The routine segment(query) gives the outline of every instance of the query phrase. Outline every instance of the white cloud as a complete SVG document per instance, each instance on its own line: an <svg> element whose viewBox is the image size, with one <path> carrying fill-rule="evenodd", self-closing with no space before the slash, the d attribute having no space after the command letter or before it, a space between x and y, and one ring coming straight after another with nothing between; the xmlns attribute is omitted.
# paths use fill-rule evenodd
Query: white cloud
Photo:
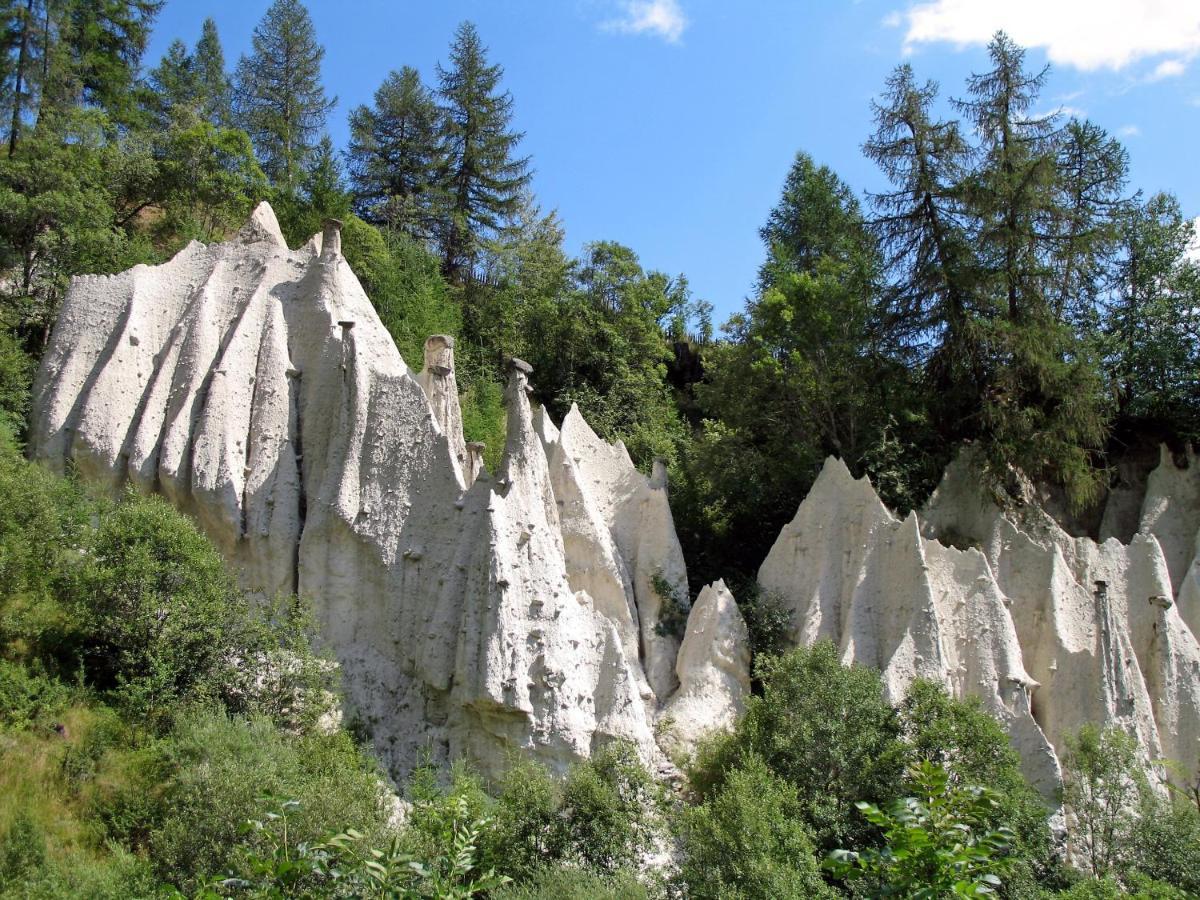
<svg viewBox="0 0 1200 900"><path fill-rule="evenodd" d="M677 0L620 0L623 13L619 18L610 20L602 24L603 29L627 34L648 35L661 38L670 43L678 43L688 22Z"/></svg>
<svg viewBox="0 0 1200 900"><path fill-rule="evenodd" d="M960 46L985 44L997 30L1004 29L1019 45L1044 48L1051 62L1088 71L1105 68L1118 71L1143 58L1170 55L1177 57L1160 65L1168 69L1162 78L1176 73L1174 67L1200 52L1200 4L1193 0L1008 0L1002 3L994 0L922 0L903 12L906 50L925 43L947 42Z"/></svg>
<svg viewBox="0 0 1200 900"><path fill-rule="evenodd" d="M1117 129L1117 135L1125 138L1139 136L1141 132L1139 126L1132 124L1128 124Z"/></svg>
<svg viewBox="0 0 1200 900"><path fill-rule="evenodd" d="M1182 76L1187 69L1187 62L1180 59L1166 59L1159 63L1150 75L1148 80L1155 81Z"/></svg>

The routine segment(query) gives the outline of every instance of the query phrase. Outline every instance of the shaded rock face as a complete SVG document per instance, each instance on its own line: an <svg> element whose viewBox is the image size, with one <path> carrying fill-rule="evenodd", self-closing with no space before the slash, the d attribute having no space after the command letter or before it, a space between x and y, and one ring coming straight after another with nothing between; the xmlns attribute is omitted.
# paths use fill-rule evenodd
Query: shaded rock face
<svg viewBox="0 0 1200 900"><path fill-rule="evenodd" d="M430 337L420 373L408 368L342 255L336 222L298 251L288 250L269 205L262 204L234 240L211 246L192 243L167 264L73 281L35 385L31 454L56 471L72 464L85 477L116 489L127 483L161 494L200 523L251 590L267 595L295 592L312 601L322 637L342 664L349 702L373 734L377 751L396 777L431 753L437 762L464 756L494 775L517 748L559 770L613 737L631 740L651 766L664 762L654 737L656 717L676 688L677 640L658 635L657 578L686 594L686 572L668 507L665 480L642 477L622 447L603 443L574 409L559 430L528 402L529 367L515 360L509 377L507 446L494 479L481 467L481 447L464 443L450 337ZM741 698L730 688L715 715L731 719ZM746 659L733 653L734 683L745 684Z"/></svg>
<svg viewBox="0 0 1200 900"><path fill-rule="evenodd" d="M1035 503L1004 511L985 495L968 454L951 466L924 510L901 520L885 508L866 479L855 480L841 462L830 458L792 522L784 528L759 572L760 584L784 597L793 614L793 640L800 645L827 638L839 645L844 660L878 667L891 698L897 701L917 676L940 682L956 696L977 695L1008 730L1030 780L1050 798L1061 782L1059 763L1066 737L1086 722L1118 725L1136 737L1146 759L1173 759L1191 770L1200 762L1200 647L1194 634L1200 608L1200 576L1196 560L1200 510L1200 468L1192 458L1181 468L1165 450L1140 499L1137 531L1129 542L1072 537ZM1130 497L1121 495L1119 517L1129 518Z"/></svg>

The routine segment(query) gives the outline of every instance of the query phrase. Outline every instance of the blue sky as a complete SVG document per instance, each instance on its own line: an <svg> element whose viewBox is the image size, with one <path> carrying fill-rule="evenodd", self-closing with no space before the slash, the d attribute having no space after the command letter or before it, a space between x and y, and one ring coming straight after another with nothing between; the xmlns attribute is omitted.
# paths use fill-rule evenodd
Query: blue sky
<svg viewBox="0 0 1200 900"><path fill-rule="evenodd" d="M742 306L763 254L756 232L775 201L795 151L802 149L829 165L860 193L880 186L879 176L858 149L871 130L870 102L895 64L908 59L920 76L940 81L944 95L960 96L968 73L987 69L983 45L997 26L1030 48L1030 64L1053 66L1042 105L1090 118L1124 140L1131 156L1131 189L1174 191L1189 216L1200 216L1200 0L653 0L340 0L310 0L308 6L327 54L323 71L327 90L340 99L328 127L339 148L347 141L346 113L369 98L390 69L412 64L432 83L458 21L475 22L515 99L515 121L536 170L534 188L543 207L559 210L572 252L590 240L612 239L634 247L646 267L687 275L695 295L715 304L720 321ZM167 0L145 60L152 66L176 36L193 45L205 16L215 17L230 68L249 47L250 35L270 0Z"/></svg>

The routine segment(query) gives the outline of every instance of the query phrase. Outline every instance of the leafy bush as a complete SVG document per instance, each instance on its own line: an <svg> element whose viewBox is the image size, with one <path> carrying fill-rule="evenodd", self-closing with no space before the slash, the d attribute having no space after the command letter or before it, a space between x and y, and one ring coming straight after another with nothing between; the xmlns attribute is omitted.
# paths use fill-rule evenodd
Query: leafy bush
<svg viewBox="0 0 1200 900"><path fill-rule="evenodd" d="M890 895L925 900L949 896L977 897L991 894L1003 885L1001 877L1008 867L1003 853L1012 845L1013 833L1007 826L990 827L1000 806L998 795L983 787L953 784L946 770L926 760L910 769L908 781L917 794L894 801L886 811L866 801L856 804L862 815L884 834L884 846L856 851L837 849L826 858L826 867L840 879L865 882L872 895Z"/></svg>
<svg viewBox="0 0 1200 900"><path fill-rule="evenodd" d="M114 839L148 854L160 878L183 888L194 887L200 876L226 872L233 867L243 823L261 817L265 797L304 797L303 806L290 821L290 839L310 844L326 836L335 822L373 836L381 832L385 819L382 790L377 774L345 734L295 736L282 732L266 718L232 719L220 712L200 711L183 716L169 735L141 747L111 754L92 794L93 811ZM249 847L259 846L251 835Z"/></svg>
<svg viewBox="0 0 1200 900"><path fill-rule="evenodd" d="M542 869L526 882L505 887L489 895L496 900L646 900L650 896L644 886L640 884L632 874L603 875L581 869L564 867Z"/></svg>
<svg viewBox="0 0 1200 900"><path fill-rule="evenodd" d="M1200 895L1200 812L1191 804L1177 799L1173 802L1148 797L1144 800L1136 822L1132 826L1128 848L1122 855L1122 866L1126 879L1133 873L1139 873L1147 878L1173 885L1194 895Z"/></svg>
<svg viewBox="0 0 1200 900"><path fill-rule="evenodd" d="M603 873L613 873L638 863L640 858L652 845L656 802L656 786L631 744L617 741L604 745L587 761L572 767L563 786L561 815L570 853L583 864Z"/></svg>
<svg viewBox="0 0 1200 900"><path fill-rule="evenodd" d="M826 641L777 657L763 657L757 666L764 693L748 700L746 714L731 733L719 736L701 747L689 778L703 799L722 786L732 773L756 757L796 792L801 822L810 829L818 849L825 851L861 839L867 827L853 817L854 803L861 796L880 803L895 798L903 770L903 751L896 712L884 699L882 682L875 671L859 666L842 667L833 644Z"/></svg>
<svg viewBox="0 0 1200 900"><path fill-rule="evenodd" d="M1036 880L1044 878L1055 863L1046 805L1022 775L1020 758L999 722L985 711L977 696L961 700L951 698L942 686L921 679L913 682L900 709L901 726L910 765L931 761L947 772L952 785L981 784L995 792L996 804L982 822L989 827L1005 825L1013 830L1011 845L1004 853L1011 863L1005 882L1010 896L1019 887L1025 893L1034 893Z"/></svg>
<svg viewBox="0 0 1200 900"><path fill-rule="evenodd" d="M1094 877L1102 877L1113 871L1119 861L1122 849L1130 841L1139 800L1146 792L1145 778L1137 759L1137 750L1135 740L1115 725L1103 729L1088 723L1066 740L1067 750L1063 760L1064 778L1064 801L1076 819L1076 828L1072 840Z"/></svg>
<svg viewBox="0 0 1200 900"><path fill-rule="evenodd" d="M756 657L762 655L776 655L785 651L790 644L792 624L792 613L781 595L766 590L756 582L751 582L736 595L738 605L747 626L752 654Z"/></svg>
<svg viewBox="0 0 1200 900"><path fill-rule="evenodd" d="M37 674L24 666L0 659L0 728L26 728L38 723L44 723L66 704L71 692L62 682L42 674Z"/></svg>
<svg viewBox="0 0 1200 900"><path fill-rule="evenodd" d="M772 773L763 760L750 756L701 804L683 812L680 826L684 852L680 875L690 897L729 900L771 900L783 897L834 897L833 892L822 882L809 835L803 823L805 814L792 787Z"/></svg>

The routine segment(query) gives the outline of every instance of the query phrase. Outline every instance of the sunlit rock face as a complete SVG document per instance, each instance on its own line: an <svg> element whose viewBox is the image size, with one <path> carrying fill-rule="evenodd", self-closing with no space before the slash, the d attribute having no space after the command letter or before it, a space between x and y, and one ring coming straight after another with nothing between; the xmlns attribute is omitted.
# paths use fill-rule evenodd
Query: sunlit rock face
<svg viewBox="0 0 1200 900"><path fill-rule="evenodd" d="M437 762L466 756L490 774L499 772L518 749L559 770L615 737L632 741L649 765L667 765L655 740L655 721L676 690L679 641L658 628L663 583L686 599L686 573L667 502L665 476L643 477L623 449L600 440L574 409L558 430L528 399L530 368L514 359L509 373L507 444L494 478L482 467L482 446L464 443L451 337L430 337L421 372L408 368L341 253L336 222L297 251L288 249L270 207L263 203L235 238L219 245L191 244L165 265L136 267L118 275L74 279L35 385L31 454L56 471L71 465L84 477L117 489L126 484L161 494L200 523L252 591L269 595L295 592L312 602L322 638L341 662L350 706L372 732L379 755L400 776L430 753ZM705 668L705 651L729 682L713 698L715 719L732 721L742 702L748 659L715 645L690 651L678 678Z"/></svg>
<svg viewBox="0 0 1200 900"><path fill-rule="evenodd" d="M866 478L855 480L841 462L830 458L793 520L782 531L758 574L763 587L782 596L793 614L793 641L799 645L830 638L841 649L843 660L877 667L892 699L898 700L917 676L940 682L957 697L976 695L1006 727L1023 759L1026 774L1049 798L1061 782L1059 762L1066 737L1087 722L1118 725L1136 737L1147 760L1174 759L1190 771L1200 763L1200 649L1193 631L1200 617L1200 576L1195 557L1200 526L1200 467L1192 456L1179 465L1166 450L1137 500L1136 531L1129 542L1072 537L1033 501L1004 510L983 491L969 453L955 461L923 511L901 519L885 508ZM1101 520L1109 524L1133 517L1128 489L1113 497Z"/></svg>

